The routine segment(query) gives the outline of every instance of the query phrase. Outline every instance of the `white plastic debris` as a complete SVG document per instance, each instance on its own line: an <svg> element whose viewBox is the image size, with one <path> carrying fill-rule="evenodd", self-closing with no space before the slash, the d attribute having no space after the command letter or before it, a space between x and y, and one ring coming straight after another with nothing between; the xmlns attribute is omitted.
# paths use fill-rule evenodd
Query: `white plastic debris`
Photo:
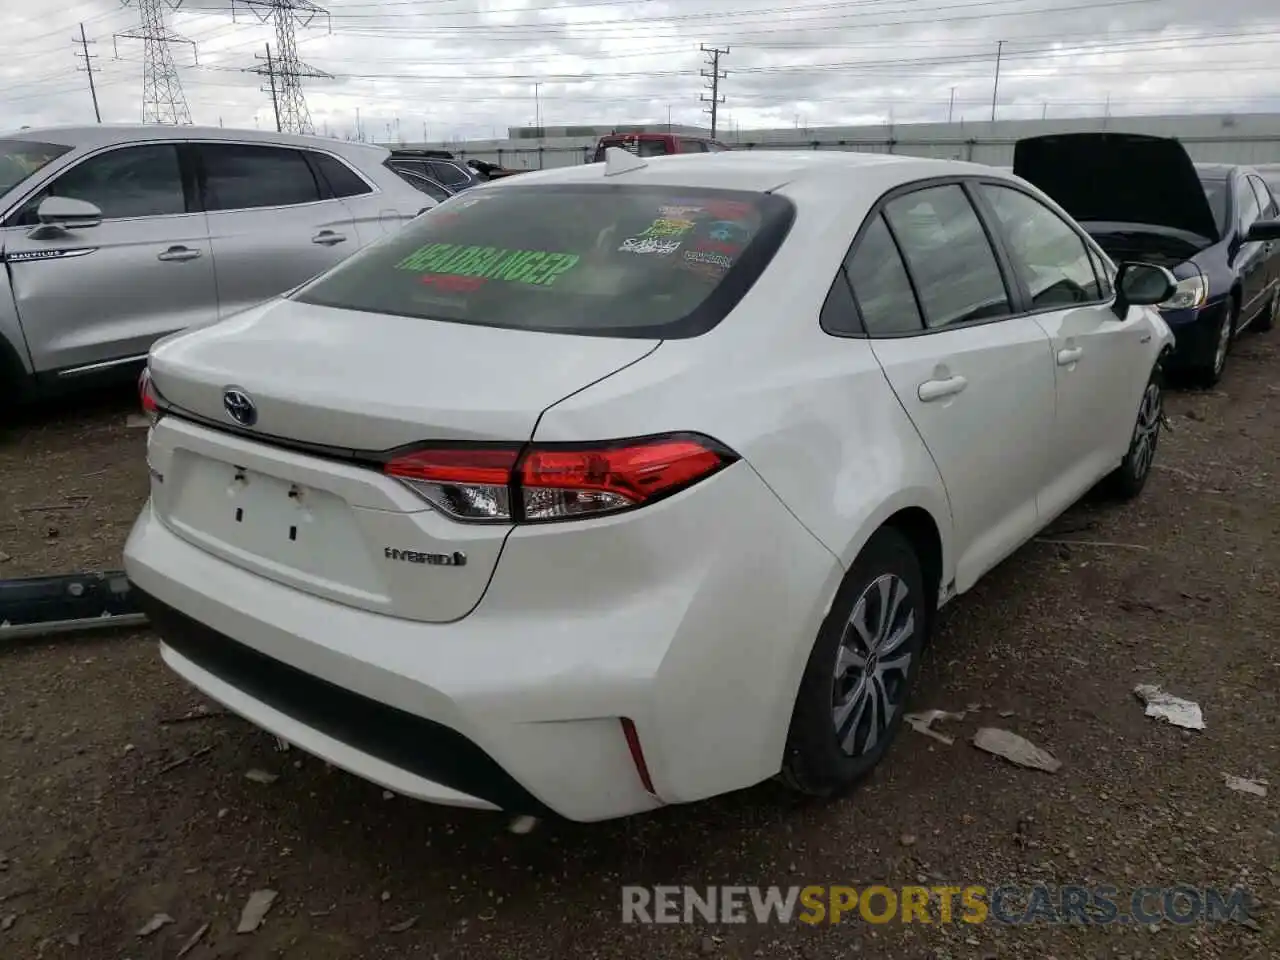
<svg viewBox="0 0 1280 960"><path fill-rule="evenodd" d="M1142 684L1134 687L1134 694L1146 705L1145 716L1155 718L1182 728L1194 730L1204 730L1205 726L1201 709L1197 703L1174 696L1162 690L1159 686Z"/></svg>
<svg viewBox="0 0 1280 960"><path fill-rule="evenodd" d="M933 709L919 713L905 714L903 720L914 730L949 746L954 743L954 738L933 729L933 723L941 720L962 721L966 715L964 711L955 713L937 709Z"/></svg>
<svg viewBox="0 0 1280 960"><path fill-rule="evenodd" d="M530 833L538 823L538 818L527 815L523 815L517 817L511 821L509 828L510 832L521 835Z"/></svg>
<svg viewBox="0 0 1280 960"><path fill-rule="evenodd" d="M278 776L263 770L254 768L246 772L245 778L251 781L262 784L270 785L278 780Z"/></svg>
<svg viewBox="0 0 1280 960"><path fill-rule="evenodd" d="M1259 797L1266 797L1268 782L1251 780L1228 774L1223 774L1226 787L1231 790Z"/></svg>
<svg viewBox="0 0 1280 960"><path fill-rule="evenodd" d="M252 892L243 908L237 930L237 934L251 933L258 929L278 895L277 891L266 889Z"/></svg>
<svg viewBox="0 0 1280 960"><path fill-rule="evenodd" d="M1000 756L1020 766L1054 773L1062 767L1062 763L1046 751L1022 737L1011 732L997 728L983 727L978 730L973 739L973 744L978 748L992 754Z"/></svg>
<svg viewBox="0 0 1280 960"><path fill-rule="evenodd" d="M140 937L145 937L149 936L165 926L175 922L174 918L164 913L157 913L139 930L137 935Z"/></svg>

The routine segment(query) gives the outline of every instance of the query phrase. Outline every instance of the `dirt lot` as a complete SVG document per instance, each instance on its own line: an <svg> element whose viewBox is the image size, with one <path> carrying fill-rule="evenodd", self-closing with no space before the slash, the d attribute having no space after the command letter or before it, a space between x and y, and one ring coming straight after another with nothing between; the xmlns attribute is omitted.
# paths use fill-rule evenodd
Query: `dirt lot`
<svg viewBox="0 0 1280 960"><path fill-rule="evenodd" d="M1274 497L1280 477L1280 336L1242 339L1220 391L1171 396L1172 433L1166 434L1149 489L1133 508L1082 505L1045 538L1095 541L1094 546L1033 542L950 609L918 690L915 708L983 706L950 728L953 747L907 730L873 780L840 802L801 806L771 784L720 800L608 825L540 827L526 837L507 833L500 819L385 798L380 790L290 750L236 719L218 715L183 723L201 701L161 665L151 635L105 637L0 650L0 957L173 958L193 933L210 925L187 957L304 958L796 957L973 958L1259 958L1280 956L1280 776L1280 516ZM1247 886L1259 902L1251 925L1078 927L963 925L624 926L620 922L620 884L944 883ZM2 577L119 565L118 551L145 493L142 431L124 427L128 396L57 409L0 439ZM974 749L967 740L981 724L1006 726L1049 749L1065 764L1056 775L1021 769ZM1204 706L1208 730L1194 734L1146 719L1131 690L1139 682L1157 683ZM257 933L234 933L241 906L260 887L280 894ZM1229 791L1223 774L1272 781L1265 799ZM145 938L137 932L158 912L175 921ZM254 768L278 775L269 785L245 778Z"/></svg>

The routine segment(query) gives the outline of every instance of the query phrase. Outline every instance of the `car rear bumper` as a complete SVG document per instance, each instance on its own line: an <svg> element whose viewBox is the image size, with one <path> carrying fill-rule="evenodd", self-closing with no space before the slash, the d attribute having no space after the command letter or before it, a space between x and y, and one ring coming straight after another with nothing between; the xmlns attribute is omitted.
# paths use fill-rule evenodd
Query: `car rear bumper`
<svg viewBox="0 0 1280 960"><path fill-rule="evenodd" d="M796 521L745 463L698 487L628 517L513 532L484 599L470 616L444 625L402 620L313 596L246 571L187 542L167 527L147 504L124 550L126 571L152 614L166 664L207 695L288 742L397 793L433 802L594 821L702 798L757 783L778 771L800 673L841 572L835 558ZM621 718L633 722L654 789L648 791L628 744ZM638 523L653 542L626 550L628 524ZM653 563L657 544L665 547L666 563Z"/></svg>

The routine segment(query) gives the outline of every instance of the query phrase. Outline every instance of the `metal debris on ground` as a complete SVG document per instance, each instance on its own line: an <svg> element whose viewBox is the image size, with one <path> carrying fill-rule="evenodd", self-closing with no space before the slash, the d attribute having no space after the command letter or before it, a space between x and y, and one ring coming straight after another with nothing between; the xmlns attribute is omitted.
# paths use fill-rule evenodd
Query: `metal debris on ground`
<svg viewBox="0 0 1280 960"><path fill-rule="evenodd" d="M1259 797L1267 797L1268 782L1248 779L1224 773L1225 786L1229 789L1239 792Z"/></svg>
<svg viewBox="0 0 1280 960"><path fill-rule="evenodd" d="M165 926L175 922L174 918L165 913L157 913L139 930L137 935L140 937L148 937Z"/></svg>
<svg viewBox="0 0 1280 960"><path fill-rule="evenodd" d="M181 958L193 949L210 928L211 924L205 921L184 944L179 950L177 954L177 958Z"/></svg>
<svg viewBox="0 0 1280 960"><path fill-rule="evenodd" d="M1054 773L1062 767L1062 763L1046 751L1020 736L1009 731L997 728L984 727L979 729L973 739L973 744L983 751L1002 757L1019 766Z"/></svg>
<svg viewBox="0 0 1280 960"><path fill-rule="evenodd" d="M1145 715L1185 729L1198 730L1205 729L1201 708L1197 703L1174 696L1164 691L1157 685L1140 684L1134 688L1134 693L1146 706Z"/></svg>
<svg viewBox="0 0 1280 960"><path fill-rule="evenodd" d="M107 627L139 626L148 622L137 603L137 598L122 570L0 580L0 640L39 636Z"/></svg>
<svg viewBox="0 0 1280 960"><path fill-rule="evenodd" d="M530 833L538 823L538 818L526 815L520 816L511 821L509 828L510 832L521 835Z"/></svg>
<svg viewBox="0 0 1280 960"><path fill-rule="evenodd" d="M245 773L245 778L249 780L257 783L269 785L279 780L279 776L260 769L251 769Z"/></svg>
<svg viewBox="0 0 1280 960"><path fill-rule="evenodd" d="M277 891L266 889L255 891L251 893L242 911L237 930L238 934L248 933L256 931L262 922L278 895Z"/></svg>
<svg viewBox="0 0 1280 960"><path fill-rule="evenodd" d="M957 713L936 709L916 713L906 714L903 719L914 730L949 746L954 744L954 738L935 730L932 725L937 721L943 720L958 721L963 720L966 715L964 711Z"/></svg>
<svg viewBox="0 0 1280 960"><path fill-rule="evenodd" d="M149 428L152 424L150 419L144 415L136 414L131 414L126 417L125 426L128 429L142 429Z"/></svg>

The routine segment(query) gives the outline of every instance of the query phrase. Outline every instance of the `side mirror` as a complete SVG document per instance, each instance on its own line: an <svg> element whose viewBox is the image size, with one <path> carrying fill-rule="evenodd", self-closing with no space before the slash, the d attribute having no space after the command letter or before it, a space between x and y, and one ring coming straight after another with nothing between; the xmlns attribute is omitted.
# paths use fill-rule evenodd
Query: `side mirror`
<svg viewBox="0 0 1280 960"><path fill-rule="evenodd" d="M1280 240L1280 220L1259 220L1252 225L1246 234L1245 238L1246 242L1269 242Z"/></svg>
<svg viewBox="0 0 1280 960"><path fill-rule="evenodd" d="M1123 317L1129 306L1154 306L1169 300L1177 291L1177 280L1169 270L1161 266L1143 262L1124 262L1119 265L1115 285L1117 294L1115 307L1117 314Z"/></svg>
<svg viewBox="0 0 1280 960"><path fill-rule="evenodd" d="M37 209L37 217L42 225L59 227L65 230L87 229L100 225L103 218L102 211L94 204L84 201L66 197L50 196L43 200Z"/></svg>

